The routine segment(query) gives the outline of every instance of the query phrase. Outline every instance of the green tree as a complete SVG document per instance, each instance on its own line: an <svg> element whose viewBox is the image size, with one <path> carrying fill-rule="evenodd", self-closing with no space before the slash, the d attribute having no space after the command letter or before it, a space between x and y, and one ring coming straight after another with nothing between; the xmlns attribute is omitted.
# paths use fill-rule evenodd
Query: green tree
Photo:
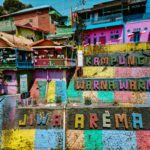
<svg viewBox="0 0 150 150"><path fill-rule="evenodd" d="M5 14L3 6L0 6L0 16Z"/></svg>
<svg viewBox="0 0 150 150"><path fill-rule="evenodd" d="M8 13L12 13L23 9L32 7L32 5L26 5L18 0L5 0L3 4L4 9L7 10Z"/></svg>
<svg viewBox="0 0 150 150"><path fill-rule="evenodd" d="M76 20L75 25L76 23L75 27L76 26L75 34L74 37L75 35L75 40L77 45L82 45L84 41L85 35L84 36L84 31L86 28L85 22L84 21L81 17L77 17Z"/></svg>

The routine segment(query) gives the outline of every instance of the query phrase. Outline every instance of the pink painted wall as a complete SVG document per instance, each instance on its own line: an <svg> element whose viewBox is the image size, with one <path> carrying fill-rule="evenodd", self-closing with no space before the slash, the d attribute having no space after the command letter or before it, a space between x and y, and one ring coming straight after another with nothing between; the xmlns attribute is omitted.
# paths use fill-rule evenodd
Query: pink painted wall
<svg viewBox="0 0 150 150"><path fill-rule="evenodd" d="M51 70L36 70L33 75L34 76L34 80L37 79L47 79L47 76L49 80L53 79L53 80L57 79L55 80L59 79L63 79L63 70L57 70L51 69L53 70L49 69Z"/></svg>
<svg viewBox="0 0 150 150"><path fill-rule="evenodd" d="M120 78L125 78L134 77L132 78L138 77L136 78L145 77L150 77L150 67L133 67L135 68L127 67L116 67L115 70L115 77Z"/></svg>
<svg viewBox="0 0 150 150"><path fill-rule="evenodd" d="M137 131L136 133L137 145L137 149L140 150L149 150L150 148L150 137L149 139L150 135L150 132L148 131Z"/></svg>
<svg viewBox="0 0 150 150"><path fill-rule="evenodd" d="M125 30L126 34L126 43L131 43L135 42L131 39L134 39L128 35L131 34L135 29L140 28L141 30L139 31L144 32L146 33L141 34L140 38L140 42L145 42L150 41L150 20L142 20L144 21L139 21L126 23L126 32Z"/></svg>
<svg viewBox="0 0 150 150"><path fill-rule="evenodd" d="M124 103L139 104L144 104L148 103L147 100L147 93L145 92L139 92L125 91L117 91L113 92L115 93L115 101L117 101L119 103Z"/></svg>
<svg viewBox="0 0 150 150"><path fill-rule="evenodd" d="M94 37L97 37L97 42L99 42L99 37L106 37L106 44L117 44L121 43L119 44L123 43L123 27L121 26L117 26L119 27L111 27L107 28L97 29L90 30L85 32L85 42L87 45L89 36L91 40L91 44L94 44ZM113 35L115 34L119 34L119 39L115 40L113 38L113 40L110 38L112 34Z"/></svg>
<svg viewBox="0 0 150 150"><path fill-rule="evenodd" d="M17 94L18 90L18 85L16 76L16 72L14 71L9 71L11 70L7 71L4 71L4 75L9 75L13 78L12 79L10 82L6 82L5 80L4 85L4 91L7 95L8 94L12 95Z"/></svg>

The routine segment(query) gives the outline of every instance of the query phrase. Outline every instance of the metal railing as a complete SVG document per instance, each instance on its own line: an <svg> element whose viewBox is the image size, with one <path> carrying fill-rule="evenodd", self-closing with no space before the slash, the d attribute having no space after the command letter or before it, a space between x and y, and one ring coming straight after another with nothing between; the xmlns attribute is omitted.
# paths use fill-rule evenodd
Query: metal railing
<svg viewBox="0 0 150 150"><path fill-rule="evenodd" d="M33 66L32 62L30 61L25 62L27 61L19 62L21 61L17 62L17 67L20 68L32 68Z"/></svg>
<svg viewBox="0 0 150 150"><path fill-rule="evenodd" d="M34 66L37 67L58 67L56 66L61 67L71 67L76 66L76 60L74 59L50 59L46 58L48 59L36 59L34 63Z"/></svg>
<svg viewBox="0 0 150 150"><path fill-rule="evenodd" d="M0 68L15 68L16 67L16 63L0 63Z"/></svg>
<svg viewBox="0 0 150 150"><path fill-rule="evenodd" d="M132 21L142 19L144 19L145 14L144 13L142 14L136 14L125 16L124 17L124 21Z"/></svg>
<svg viewBox="0 0 150 150"><path fill-rule="evenodd" d="M123 21L123 17L121 13L117 13L119 14L114 14L100 17L98 17L98 20L94 20L93 23L95 24L99 24L106 23L119 21Z"/></svg>
<svg viewBox="0 0 150 150"><path fill-rule="evenodd" d="M117 14L108 15L99 17L97 19L89 20L91 19L86 19L84 20L86 25L95 24L100 24L114 22L119 21L123 21L123 15L121 13L117 13Z"/></svg>

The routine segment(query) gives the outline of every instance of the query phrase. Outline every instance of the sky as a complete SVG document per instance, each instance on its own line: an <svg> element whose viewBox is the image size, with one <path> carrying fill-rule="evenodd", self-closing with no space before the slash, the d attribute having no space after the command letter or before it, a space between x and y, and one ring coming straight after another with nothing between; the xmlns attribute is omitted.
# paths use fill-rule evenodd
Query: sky
<svg viewBox="0 0 150 150"><path fill-rule="evenodd" d="M83 6L80 4L80 0L19 0L22 1L24 3L28 4L32 4L34 6L49 5L53 7L63 15L68 15L66 16L70 15L71 6L73 11L79 9L85 8L89 8L93 6L95 4L102 2L111 1L109 0L86 0L86 4L87 5ZM0 0L0 4L1 6L4 0Z"/></svg>

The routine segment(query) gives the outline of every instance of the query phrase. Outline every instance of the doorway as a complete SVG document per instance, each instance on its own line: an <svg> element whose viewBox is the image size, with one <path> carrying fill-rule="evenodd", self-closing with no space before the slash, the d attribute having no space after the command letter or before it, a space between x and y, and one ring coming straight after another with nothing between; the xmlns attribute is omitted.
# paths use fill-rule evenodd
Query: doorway
<svg viewBox="0 0 150 150"><path fill-rule="evenodd" d="M140 42L140 32L134 32L134 40L133 38L134 42Z"/></svg>
<svg viewBox="0 0 150 150"><path fill-rule="evenodd" d="M105 45L106 43L106 37L104 35L103 37L99 37L99 40L100 44Z"/></svg>

